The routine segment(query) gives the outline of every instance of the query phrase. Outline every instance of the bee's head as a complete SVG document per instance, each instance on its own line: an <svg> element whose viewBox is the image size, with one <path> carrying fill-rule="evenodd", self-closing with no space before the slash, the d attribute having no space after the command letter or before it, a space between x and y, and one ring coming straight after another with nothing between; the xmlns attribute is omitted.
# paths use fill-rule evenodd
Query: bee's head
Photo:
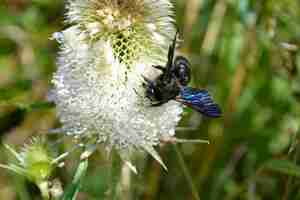
<svg viewBox="0 0 300 200"><path fill-rule="evenodd" d="M179 81L181 85L185 86L190 82L191 76L190 64L188 60L184 57L182 56L178 56L175 58L174 65L174 73L176 77Z"/></svg>

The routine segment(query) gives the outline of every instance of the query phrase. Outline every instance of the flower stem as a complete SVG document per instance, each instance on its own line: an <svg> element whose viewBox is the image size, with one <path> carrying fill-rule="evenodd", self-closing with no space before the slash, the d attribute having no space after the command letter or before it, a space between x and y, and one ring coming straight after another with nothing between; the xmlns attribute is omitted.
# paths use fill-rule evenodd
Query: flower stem
<svg viewBox="0 0 300 200"><path fill-rule="evenodd" d="M183 171L185 177L188 182L189 186L190 186L193 197L197 200L200 200L200 197L198 193L197 188L196 188L191 175L189 171L183 158L182 154L179 149L177 145L175 144L173 144L173 146L179 160L179 163Z"/></svg>
<svg viewBox="0 0 300 200"><path fill-rule="evenodd" d="M122 166L120 158L118 156L116 151L114 150L112 150L110 157L110 173L109 184L109 188L108 199L111 200L116 200L120 197L119 192L119 182L121 174Z"/></svg>
<svg viewBox="0 0 300 200"><path fill-rule="evenodd" d="M121 191L122 200L128 200L132 199L131 194L131 175L132 171L131 170L127 165L123 163L122 165L120 181Z"/></svg>
<svg viewBox="0 0 300 200"><path fill-rule="evenodd" d="M48 200L50 199L49 192L48 182L47 181L43 181L45 182L40 182L42 183L38 184L39 189L40 189L43 200Z"/></svg>

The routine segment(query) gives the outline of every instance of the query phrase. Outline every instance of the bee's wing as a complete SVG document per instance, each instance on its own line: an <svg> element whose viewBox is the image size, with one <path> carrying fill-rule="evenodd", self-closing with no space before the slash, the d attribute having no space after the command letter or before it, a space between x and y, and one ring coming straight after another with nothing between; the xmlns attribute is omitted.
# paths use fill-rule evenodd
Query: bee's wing
<svg viewBox="0 0 300 200"><path fill-rule="evenodd" d="M172 43L169 47L168 54L168 60L166 66L165 78L169 81L172 77L173 65L174 56L176 45L176 41L178 33L178 30L175 35Z"/></svg>
<svg viewBox="0 0 300 200"><path fill-rule="evenodd" d="M174 54L176 46L176 41L178 33L178 30L175 35L172 43L169 47L168 54L168 58L167 67L171 67L173 64Z"/></svg>
<svg viewBox="0 0 300 200"><path fill-rule="evenodd" d="M207 90L197 89L192 88L188 87L183 87L181 90L180 95L176 97L176 100L184 104L205 115L205 116L212 117L220 117L221 115L221 111L218 105L214 102L212 98L209 94Z"/></svg>

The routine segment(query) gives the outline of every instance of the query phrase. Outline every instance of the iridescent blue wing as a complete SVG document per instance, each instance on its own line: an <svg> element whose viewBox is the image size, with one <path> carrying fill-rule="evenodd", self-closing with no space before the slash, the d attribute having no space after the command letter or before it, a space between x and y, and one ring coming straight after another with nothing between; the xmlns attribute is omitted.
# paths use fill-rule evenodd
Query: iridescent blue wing
<svg viewBox="0 0 300 200"><path fill-rule="evenodd" d="M210 117L220 117L221 115L221 111L218 105L214 102L212 98L209 94L207 90L191 88L189 87L183 87L180 92L179 96L176 97L176 100L190 107L204 115Z"/></svg>

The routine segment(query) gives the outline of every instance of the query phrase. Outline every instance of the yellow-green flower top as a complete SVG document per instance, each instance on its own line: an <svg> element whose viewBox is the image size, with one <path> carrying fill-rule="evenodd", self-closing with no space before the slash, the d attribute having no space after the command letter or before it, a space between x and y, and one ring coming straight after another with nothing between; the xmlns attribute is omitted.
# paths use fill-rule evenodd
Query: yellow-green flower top
<svg viewBox="0 0 300 200"><path fill-rule="evenodd" d="M169 1L163 0L158 1L148 0L128 0L124 1L110 0L103 1L97 0L69 0L67 8L66 19L68 23L76 25L85 36L85 40L86 40L92 43L101 40L110 41L113 49L114 56L122 63L123 63L129 68L132 63L137 61L144 55L156 54L161 55L168 45L169 38L174 35L174 28L172 24L172 5Z"/></svg>

